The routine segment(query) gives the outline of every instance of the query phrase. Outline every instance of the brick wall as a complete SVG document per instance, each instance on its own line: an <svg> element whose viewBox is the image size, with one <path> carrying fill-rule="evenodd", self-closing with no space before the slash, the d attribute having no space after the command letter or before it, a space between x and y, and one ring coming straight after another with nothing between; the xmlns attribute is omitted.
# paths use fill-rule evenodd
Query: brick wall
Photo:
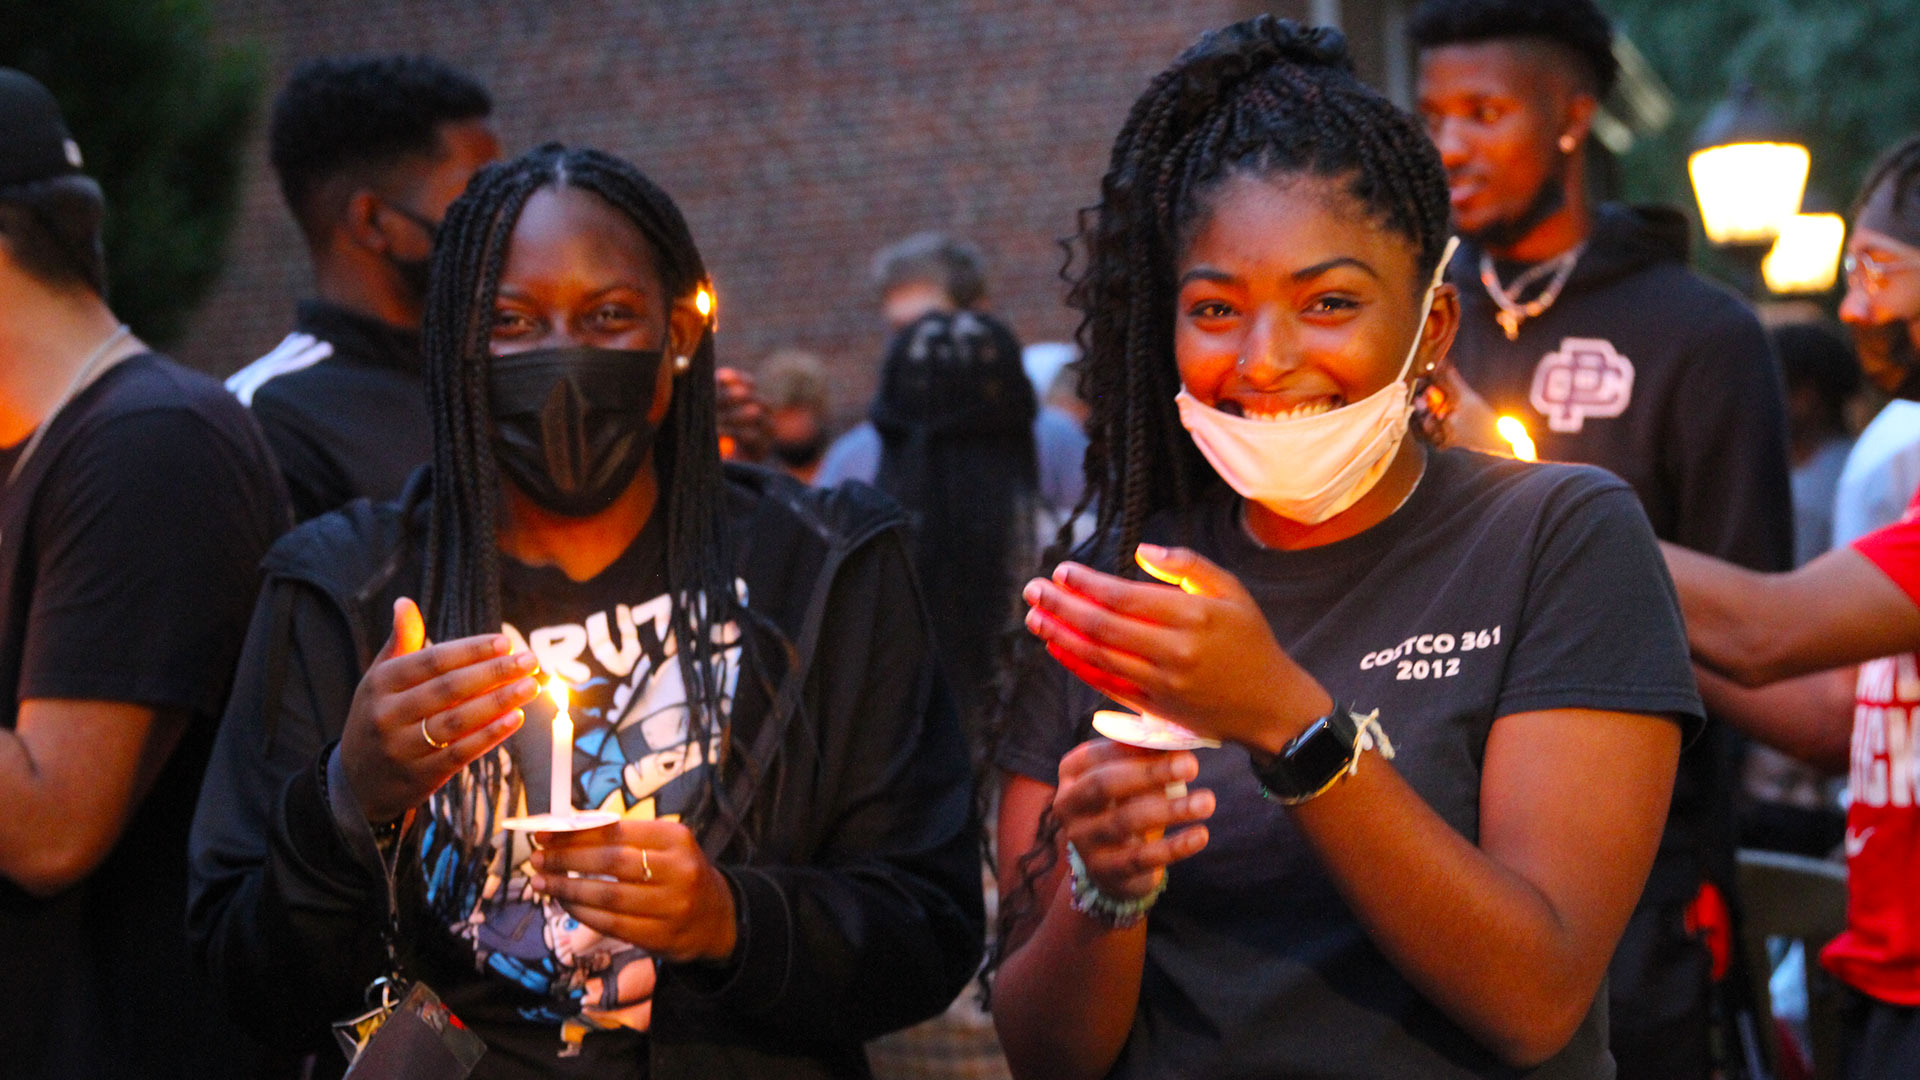
<svg viewBox="0 0 1920 1080"><path fill-rule="evenodd" d="M472 70L495 94L497 127L510 154L550 138L595 145L633 159L679 201L715 277L720 303L722 361L752 368L773 348L792 344L822 352L834 372L835 409L844 419L858 413L873 390L882 329L866 273L874 249L913 231L939 227L973 240L989 257L991 303L1027 341L1067 338L1074 324L1062 301L1057 240L1073 231L1075 209L1092 200L1117 126L1146 81L1202 30L1266 8L1301 17L1307 2L1087 0L694 0L523 2L481 0L218 0L218 33L224 41L250 43L265 59L273 90L303 58L334 52L416 50L437 54ZM305 254L265 166L263 135L255 133L243 206L224 276L179 352L189 363L223 375L271 347L286 331L293 302L309 285ZM1379 61L1363 54L1363 74Z"/></svg>

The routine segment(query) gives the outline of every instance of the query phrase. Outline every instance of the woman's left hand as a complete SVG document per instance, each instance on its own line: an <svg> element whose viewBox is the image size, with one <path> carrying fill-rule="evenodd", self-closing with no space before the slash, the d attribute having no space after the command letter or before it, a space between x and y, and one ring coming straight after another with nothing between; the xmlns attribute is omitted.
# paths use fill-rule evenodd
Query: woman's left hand
<svg viewBox="0 0 1920 1080"><path fill-rule="evenodd" d="M1141 544L1136 558L1148 572L1179 587L1127 580L1072 562L1061 563L1050 579L1033 579L1022 594L1030 605L1026 627L1047 642L1050 654L1091 687L1137 710L1180 723L1205 736L1238 742L1272 754L1333 706L1328 693L1280 647L1256 602L1232 574L1190 550Z"/></svg>
<svg viewBox="0 0 1920 1080"><path fill-rule="evenodd" d="M624 820L601 828L570 833L539 833L541 848L533 854L533 889L554 898L581 923L670 961L724 960L732 955L737 936L735 904L727 881L699 847L690 829L676 821ZM614 879L566 876L571 872Z"/></svg>

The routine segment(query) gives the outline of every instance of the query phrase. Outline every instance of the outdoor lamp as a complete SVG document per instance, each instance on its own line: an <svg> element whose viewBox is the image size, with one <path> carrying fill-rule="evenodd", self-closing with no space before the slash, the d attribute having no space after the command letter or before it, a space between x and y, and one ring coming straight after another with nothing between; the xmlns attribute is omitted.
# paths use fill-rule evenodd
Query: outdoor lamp
<svg viewBox="0 0 1920 1080"><path fill-rule="evenodd" d="M1786 222L1798 213L1808 177L1811 156L1805 146L1785 140L1779 120L1760 102L1752 85L1743 84L1711 111L1696 135L1697 150L1689 157L1688 166L1707 236L1716 245L1765 244L1779 236Z"/></svg>
<svg viewBox="0 0 1920 1080"><path fill-rule="evenodd" d="M1796 214L1786 222L1762 264L1763 277L1769 290L1777 294L1806 293L1825 293L1835 285L1846 232L1844 221L1840 215L1831 213Z"/></svg>

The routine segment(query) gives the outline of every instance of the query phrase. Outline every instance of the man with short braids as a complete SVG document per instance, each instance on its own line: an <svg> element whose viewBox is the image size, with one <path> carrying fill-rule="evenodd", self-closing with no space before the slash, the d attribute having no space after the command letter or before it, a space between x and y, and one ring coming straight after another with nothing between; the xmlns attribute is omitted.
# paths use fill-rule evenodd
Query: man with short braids
<svg viewBox="0 0 1920 1080"><path fill-rule="evenodd" d="M1782 389L1767 341L1751 311L1733 295L1688 271L1687 221L1675 210L1600 202L1589 188L1596 112L1617 78L1608 21L1591 0L1426 0L1411 17L1410 32L1419 49L1419 106L1447 170L1453 215L1464 242L1449 272L1461 295L1461 327L1452 355L1453 435L1462 442L1505 453L1509 446L1492 429L1496 413L1522 419L1544 460L1600 465L1632 484L1658 537L1759 570L1790 567L1793 536ZM1710 1070L1710 984L1736 992L1746 982L1726 975L1731 939L1700 927L1727 929L1722 896L1730 891L1735 841L1727 729L1712 724L1684 753L1667 828L1649 885L1610 970L1612 1048L1623 1076L1705 1077ZM1721 1067L1739 1068L1730 1025Z"/></svg>

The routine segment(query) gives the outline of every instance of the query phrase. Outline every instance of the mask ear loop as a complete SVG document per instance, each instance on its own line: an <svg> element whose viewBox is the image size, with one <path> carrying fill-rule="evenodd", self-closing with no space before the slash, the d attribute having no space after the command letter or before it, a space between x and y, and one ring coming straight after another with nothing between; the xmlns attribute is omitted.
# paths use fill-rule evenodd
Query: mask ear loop
<svg viewBox="0 0 1920 1080"><path fill-rule="evenodd" d="M1411 369L1423 338L1426 322L1431 313L1439 285L1444 282L1446 271L1459 245L1458 235L1449 235L1441 256L1424 296L1416 330L1416 334L1398 378L1404 380ZM1409 384L1409 403L1413 401L1415 389ZM1429 364L1422 374L1431 374L1435 365Z"/></svg>

